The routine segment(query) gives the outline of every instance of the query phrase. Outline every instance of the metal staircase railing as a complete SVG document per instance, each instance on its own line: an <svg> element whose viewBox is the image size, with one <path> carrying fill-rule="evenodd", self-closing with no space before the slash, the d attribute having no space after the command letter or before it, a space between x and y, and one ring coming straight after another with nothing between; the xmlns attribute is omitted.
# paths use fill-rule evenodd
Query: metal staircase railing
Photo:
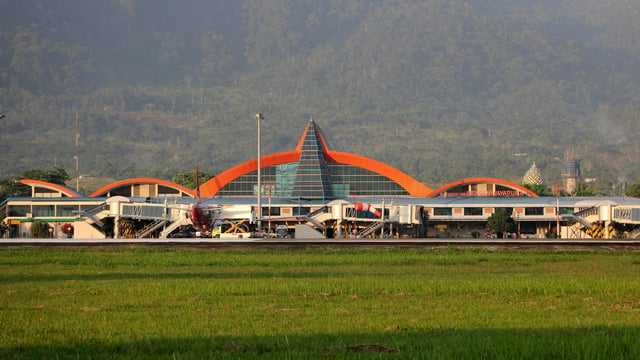
<svg viewBox="0 0 640 360"><path fill-rule="evenodd" d="M72 211L79 217L84 217L92 223L96 225L101 229L104 225L100 218L96 215L109 207L109 205L105 202L91 208L85 209L84 210Z"/></svg>
<svg viewBox="0 0 640 360"><path fill-rule="evenodd" d="M629 231L628 237L631 238L639 238L640 236L640 227L635 229L630 232Z"/></svg>
<svg viewBox="0 0 640 360"><path fill-rule="evenodd" d="M183 225L191 225L192 223L190 219L182 217L172 223L168 226L160 233L159 238L166 239L174 230Z"/></svg>
<svg viewBox="0 0 640 360"><path fill-rule="evenodd" d="M326 206L324 206L312 212L311 212L304 217L305 220L311 223L311 224L322 232L325 230L325 226L319 221L315 218L325 213L329 212L329 208Z"/></svg>
<svg viewBox="0 0 640 360"><path fill-rule="evenodd" d="M561 215L562 219L566 220L570 219L578 222L589 229L593 229L593 223L585 219L590 216L599 216L599 207L593 207L586 208L571 214L565 214Z"/></svg>
<svg viewBox="0 0 640 360"><path fill-rule="evenodd" d="M153 232L163 226L169 221L167 220L161 220L159 219L152 222L147 225L141 230L137 232L136 233L136 238L143 238L147 237Z"/></svg>
<svg viewBox="0 0 640 360"><path fill-rule="evenodd" d="M305 220L312 224L315 227L321 231L324 231L325 229L324 225L315 219L315 218L306 216L308 217L305 217Z"/></svg>
<svg viewBox="0 0 640 360"><path fill-rule="evenodd" d="M361 238L365 237L372 233L381 228L384 224L383 222L374 222L369 225L365 228L358 232L358 237Z"/></svg>
<svg viewBox="0 0 640 360"><path fill-rule="evenodd" d="M306 216L311 218L323 213L328 212L329 212L329 210L327 206L323 206L321 207L306 215Z"/></svg>
<svg viewBox="0 0 640 360"><path fill-rule="evenodd" d="M592 224L588 221L584 219L581 217L577 216L574 214L565 214L561 216L563 220L569 219L576 220L574 221L578 222L584 226L590 228L592 228Z"/></svg>
<svg viewBox="0 0 640 360"><path fill-rule="evenodd" d="M90 208L83 210L84 212L95 215L100 212L106 209L106 208L110 205L105 202L102 203L97 205L91 208Z"/></svg>
<svg viewBox="0 0 640 360"><path fill-rule="evenodd" d="M589 207L591 208L587 208L574 213L573 215L574 215L581 218L585 218L589 216L595 215L599 215L599 207Z"/></svg>

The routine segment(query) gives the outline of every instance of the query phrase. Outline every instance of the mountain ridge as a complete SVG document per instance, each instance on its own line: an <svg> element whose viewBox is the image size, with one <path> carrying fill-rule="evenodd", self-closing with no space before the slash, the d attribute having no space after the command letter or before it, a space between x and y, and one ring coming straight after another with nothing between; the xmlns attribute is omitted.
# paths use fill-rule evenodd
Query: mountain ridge
<svg viewBox="0 0 640 360"><path fill-rule="evenodd" d="M358 2L339 0L327 4L304 0L188 1L184 3L124 0L90 3L75 0L62 3L29 0L0 2L0 77L1 111L11 115L5 121L0 150L5 158L0 176L12 176L28 168L49 167L54 163L73 169L75 113L80 119L81 168L88 174L118 178L148 176L170 179L173 174L191 169L196 162L213 174L255 157L255 111L268 116L263 129L264 154L292 149L309 117L316 119L336 150L361 154L392 165L432 187L472 176L496 177L518 182L534 160L550 182L559 180L564 150L573 149L581 156L584 177L599 178L602 190L622 182L638 181L640 171L635 161L640 150L632 141L638 134L637 125L640 106L640 47L632 41L640 26L630 20L640 6L625 0L611 2L605 12L597 1L392 1Z"/></svg>

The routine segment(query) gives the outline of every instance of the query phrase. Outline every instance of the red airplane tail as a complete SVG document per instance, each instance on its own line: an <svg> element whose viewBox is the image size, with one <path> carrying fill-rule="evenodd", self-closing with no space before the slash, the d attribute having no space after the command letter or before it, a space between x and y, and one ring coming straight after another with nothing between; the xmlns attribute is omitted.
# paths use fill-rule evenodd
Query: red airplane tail
<svg viewBox="0 0 640 360"><path fill-rule="evenodd" d="M196 203L200 203L200 192L199 173L199 167L200 166L196 165L195 172L195 191Z"/></svg>

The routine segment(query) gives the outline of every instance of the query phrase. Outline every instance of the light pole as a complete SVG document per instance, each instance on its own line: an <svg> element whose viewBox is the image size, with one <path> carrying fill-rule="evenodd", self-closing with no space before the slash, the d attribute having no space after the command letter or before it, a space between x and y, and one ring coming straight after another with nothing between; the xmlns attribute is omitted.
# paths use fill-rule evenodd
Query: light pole
<svg viewBox="0 0 640 360"><path fill-rule="evenodd" d="M76 178L76 191L79 192L79 158L77 154L73 156L74 161L75 160Z"/></svg>
<svg viewBox="0 0 640 360"><path fill-rule="evenodd" d="M268 233L271 234L271 199L272 193L274 189L274 183L271 183L267 185L268 195Z"/></svg>
<svg viewBox="0 0 640 360"><path fill-rule="evenodd" d="M559 204L560 194L560 184L556 183L555 193L556 197L556 238L560 238L561 236L560 223L560 208Z"/></svg>
<svg viewBox="0 0 640 360"><path fill-rule="evenodd" d="M557 228L556 234L556 238L561 238L560 221L560 216L559 197L559 192L556 198L556 230Z"/></svg>
<svg viewBox="0 0 640 360"><path fill-rule="evenodd" d="M262 194L261 175L261 120L265 120L261 113L256 113L254 117L257 122L257 185L258 189L257 204L257 229L260 233L261 227L262 207L261 198Z"/></svg>
<svg viewBox="0 0 640 360"><path fill-rule="evenodd" d="M76 191L79 192L79 180L80 176L79 167L79 151L78 153L79 141L80 135L78 129L78 114L76 111L75 118L75 156L74 156L76 168Z"/></svg>

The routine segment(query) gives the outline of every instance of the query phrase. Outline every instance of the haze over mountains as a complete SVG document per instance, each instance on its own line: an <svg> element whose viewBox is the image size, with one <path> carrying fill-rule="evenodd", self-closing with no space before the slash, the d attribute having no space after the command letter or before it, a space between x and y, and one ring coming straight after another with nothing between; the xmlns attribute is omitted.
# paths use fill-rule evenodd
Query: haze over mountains
<svg viewBox="0 0 640 360"><path fill-rule="evenodd" d="M79 121L81 174L122 178L147 176L170 179L174 174L191 170L196 163L213 175L256 156L255 112L262 112L266 118L262 128L263 155L293 149L310 116L323 130L332 149L360 154L388 163L432 187L468 177L489 176L518 182L534 160L550 182L559 179L564 151L573 150L581 157L584 177L597 178L600 190L640 180L640 125L640 2L629 0L598 1L594 0L441 0L316 1L308 0L192 0L188 1L142 0L82 1L0 0L0 112L9 115L0 124L1 177L13 176L31 168L65 167L71 175L75 166L75 118Z"/></svg>

